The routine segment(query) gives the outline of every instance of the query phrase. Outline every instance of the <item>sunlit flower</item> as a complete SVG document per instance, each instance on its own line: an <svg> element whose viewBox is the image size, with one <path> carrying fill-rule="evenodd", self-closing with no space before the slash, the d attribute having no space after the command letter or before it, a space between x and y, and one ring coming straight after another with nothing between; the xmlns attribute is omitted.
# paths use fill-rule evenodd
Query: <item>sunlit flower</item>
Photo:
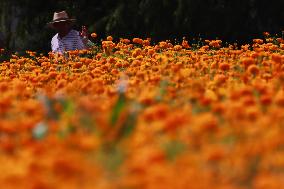
<svg viewBox="0 0 284 189"><path fill-rule="evenodd" d="M96 33L92 33L91 36L92 38L96 38L97 36L97 34Z"/></svg>
<svg viewBox="0 0 284 189"><path fill-rule="evenodd" d="M113 39L113 37L112 36L108 36L107 39L107 41L112 41Z"/></svg>
<svg viewBox="0 0 284 189"><path fill-rule="evenodd" d="M139 44L142 45L143 44L143 40L139 38L133 38L133 43Z"/></svg>
<svg viewBox="0 0 284 189"><path fill-rule="evenodd" d="M257 44L263 44L263 40L261 39L253 39L253 42Z"/></svg>
<svg viewBox="0 0 284 189"><path fill-rule="evenodd" d="M182 48L182 46L180 45L175 45L174 48L175 51L180 51Z"/></svg>
<svg viewBox="0 0 284 189"><path fill-rule="evenodd" d="M168 47L168 43L164 41L160 42L159 43L159 47L163 49L166 49Z"/></svg>
<svg viewBox="0 0 284 189"><path fill-rule="evenodd" d="M182 44L183 47L187 49L191 47L190 46L187 40L183 39Z"/></svg>

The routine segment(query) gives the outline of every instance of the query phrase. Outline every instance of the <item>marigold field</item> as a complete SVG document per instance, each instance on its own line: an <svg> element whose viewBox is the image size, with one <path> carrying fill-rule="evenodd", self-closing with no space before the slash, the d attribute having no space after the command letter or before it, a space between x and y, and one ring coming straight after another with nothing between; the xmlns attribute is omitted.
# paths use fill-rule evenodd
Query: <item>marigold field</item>
<svg viewBox="0 0 284 189"><path fill-rule="evenodd" d="M61 56L51 53L47 56L28 51L23 57L15 54L7 61L0 62L0 188L7 189L21 188L34 189L183 189L284 189L284 39L267 36L265 39L254 39L251 44L239 47L235 45L225 45L219 40L205 40L202 46L194 46L184 39L181 44L173 44L168 41L163 41L153 45L149 39L121 39L116 42L110 37L91 50L71 51Z"/></svg>

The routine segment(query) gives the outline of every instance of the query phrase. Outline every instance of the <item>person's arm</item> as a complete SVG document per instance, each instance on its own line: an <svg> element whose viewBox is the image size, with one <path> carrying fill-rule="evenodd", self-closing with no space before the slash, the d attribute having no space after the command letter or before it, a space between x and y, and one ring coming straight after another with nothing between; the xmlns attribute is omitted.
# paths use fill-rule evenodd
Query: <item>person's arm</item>
<svg viewBox="0 0 284 189"><path fill-rule="evenodd" d="M82 26L82 29L80 35L82 37L82 41L84 45L86 48L90 48L94 46L95 44L91 41L88 39L88 32L86 26Z"/></svg>
<svg viewBox="0 0 284 189"><path fill-rule="evenodd" d="M51 44L50 42L51 48L52 53L54 50L54 49L53 45L54 47L53 42L51 39Z"/></svg>

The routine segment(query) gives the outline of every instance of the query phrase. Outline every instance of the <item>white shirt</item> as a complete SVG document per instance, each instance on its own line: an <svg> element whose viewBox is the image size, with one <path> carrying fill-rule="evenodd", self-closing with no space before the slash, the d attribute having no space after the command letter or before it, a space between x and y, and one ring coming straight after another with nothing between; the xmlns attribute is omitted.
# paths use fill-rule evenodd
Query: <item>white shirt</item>
<svg viewBox="0 0 284 189"><path fill-rule="evenodd" d="M51 44L51 48L53 52L57 52L62 54L63 52L73 50L79 49L78 50L84 49L86 48L82 40L82 37L80 36L78 31L74 30L70 30L70 31L67 35L62 38L59 37L58 32L52 39Z"/></svg>

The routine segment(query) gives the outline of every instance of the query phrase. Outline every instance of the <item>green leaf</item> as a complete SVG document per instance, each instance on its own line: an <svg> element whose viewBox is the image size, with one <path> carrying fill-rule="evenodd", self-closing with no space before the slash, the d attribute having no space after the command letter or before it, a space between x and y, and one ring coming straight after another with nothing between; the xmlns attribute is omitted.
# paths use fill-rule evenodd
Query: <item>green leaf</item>
<svg viewBox="0 0 284 189"><path fill-rule="evenodd" d="M232 135L230 135L225 137L220 141L224 144L230 145L234 145L237 141L237 140L236 136Z"/></svg>
<svg viewBox="0 0 284 189"><path fill-rule="evenodd" d="M134 129L136 124L137 119L137 115L132 114L130 115L129 115L127 119L125 124L123 126L120 132L122 137L124 137L130 135Z"/></svg>
<svg viewBox="0 0 284 189"><path fill-rule="evenodd" d="M125 93L121 93L120 92L119 97L114 107L113 108L111 115L110 120L111 125L114 126L118 119L121 113L125 107L126 105L126 98L124 94Z"/></svg>
<svg viewBox="0 0 284 189"><path fill-rule="evenodd" d="M209 112L211 109L210 105L204 106L203 106L199 103L195 101L192 101L190 102L192 106L192 114L194 115L205 112Z"/></svg>
<svg viewBox="0 0 284 189"><path fill-rule="evenodd" d="M105 147L99 151L99 152L97 155L98 161L102 164L105 169L109 171L114 172L118 169L123 162L124 160L124 155L123 151L116 146L112 146L108 147Z"/></svg>
<svg viewBox="0 0 284 189"><path fill-rule="evenodd" d="M65 100L65 98L62 102L64 110L68 116L72 116L75 112L75 107L72 101L70 100Z"/></svg>
<svg viewBox="0 0 284 189"><path fill-rule="evenodd" d="M164 149L166 153L166 157L170 160L175 160L175 158L183 152L186 148L185 144L179 141L171 141L165 144L164 145Z"/></svg>
<svg viewBox="0 0 284 189"><path fill-rule="evenodd" d="M66 128L62 129L57 133L59 138L64 139L70 134L75 132L76 130L76 128L70 123L68 123L68 126Z"/></svg>
<svg viewBox="0 0 284 189"><path fill-rule="evenodd" d="M123 124L119 132L119 138L121 139L128 136L132 133L135 128L137 121L138 116L142 108L141 104L140 104L136 102L131 102L128 113L126 121Z"/></svg>
<svg viewBox="0 0 284 189"><path fill-rule="evenodd" d="M167 87L171 84L166 80L162 80L160 83L160 85L159 90L160 88L159 93L156 97L157 102L158 101L162 101L163 97L165 96L167 92Z"/></svg>

